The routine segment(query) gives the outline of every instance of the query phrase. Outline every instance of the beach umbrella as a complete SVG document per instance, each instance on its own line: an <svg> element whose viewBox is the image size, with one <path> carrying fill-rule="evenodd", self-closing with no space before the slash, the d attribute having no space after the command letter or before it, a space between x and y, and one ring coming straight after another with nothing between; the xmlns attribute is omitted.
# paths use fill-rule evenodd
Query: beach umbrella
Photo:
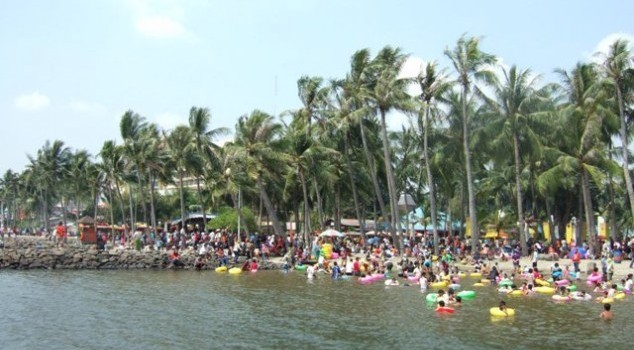
<svg viewBox="0 0 634 350"><path fill-rule="evenodd" d="M366 232L366 236L375 236L376 234L376 232L374 231L368 231L370 232Z"/></svg>
<svg viewBox="0 0 634 350"><path fill-rule="evenodd" d="M346 236L361 236L361 233L359 232L354 231L350 231L345 233Z"/></svg>
<svg viewBox="0 0 634 350"><path fill-rule="evenodd" d="M318 236L323 237L344 237L344 234L340 232L333 229L328 229L324 231Z"/></svg>

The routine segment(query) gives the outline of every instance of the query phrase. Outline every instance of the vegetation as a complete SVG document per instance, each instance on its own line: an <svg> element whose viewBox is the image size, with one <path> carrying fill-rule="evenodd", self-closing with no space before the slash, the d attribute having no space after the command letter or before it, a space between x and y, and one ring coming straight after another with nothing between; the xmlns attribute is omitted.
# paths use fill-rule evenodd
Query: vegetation
<svg viewBox="0 0 634 350"><path fill-rule="evenodd" d="M578 221L576 237L597 244L596 216L604 216L615 239L632 230L634 222L634 190L631 177L629 145L634 103L634 61L627 42L618 39L595 63L581 62L570 70L558 69L559 81L543 83L528 69L499 66L495 56L482 50L479 38L462 37L444 53L451 66L444 70L435 61L424 66L416 77L404 77L401 70L408 57L399 49L387 46L373 56L367 48L352 54L349 72L341 79L304 76L297 81L301 109L286 112L279 118L258 110L237 119L233 140L221 148L212 141L230 130L212 128L212 115L208 108L191 107L188 124L165 131L133 111L125 112L120 121L121 144L106 140L100 153L94 157L81 150L72 150L61 141L46 142L21 174L8 169L0 181L0 203L6 226L38 225L49 230L54 206L63 208L62 218L94 215L119 224L142 222L154 227L186 214L193 205L204 213L212 210L221 214L209 224L211 228L235 227L240 216L243 230L259 230L264 222L277 234L286 235L285 222L294 222L303 236L323 227L327 219L355 218L376 220L397 239L406 211L399 202L403 195L410 195L424 210L423 224L432 226L435 243L451 221L469 222L473 245L478 244L482 227L493 225L511 232L527 253L528 230L544 223L563 234L567 223ZM404 114L411 120L399 131L388 131L388 121L396 114ZM172 186L176 191L164 193L165 186ZM586 233L580 230L585 220Z"/></svg>

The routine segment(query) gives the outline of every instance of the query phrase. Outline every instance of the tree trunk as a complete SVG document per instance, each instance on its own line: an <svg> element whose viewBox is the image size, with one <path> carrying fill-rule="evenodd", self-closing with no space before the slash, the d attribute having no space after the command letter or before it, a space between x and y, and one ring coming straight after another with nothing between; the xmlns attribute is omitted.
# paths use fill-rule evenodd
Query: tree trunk
<svg viewBox="0 0 634 350"><path fill-rule="evenodd" d="M335 194L335 211L334 215L335 229L339 231L341 230L341 224L340 226L341 220L341 185L339 184L338 183L337 188Z"/></svg>
<svg viewBox="0 0 634 350"><path fill-rule="evenodd" d="M527 256L528 254L527 239L524 227L525 222L524 218L523 207L523 200L521 186L521 162L519 144L519 136L515 132L513 136L514 156L515 166L517 210L518 215L520 244L521 248L522 256Z"/></svg>
<svg viewBox="0 0 634 350"><path fill-rule="evenodd" d="M375 194L383 220L389 223L388 230L392 233L394 229L388 219L388 215L386 210L385 203L382 196L378 180L377 173L375 165L374 160L369 150L365 133L364 126L363 122L364 118L359 118L359 123L360 129L363 148L366 159L368 163L370 173L374 189ZM377 223L375 220L375 226Z"/></svg>
<svg viewBox="0 0 634 350"><path fill-rule="evenodd" d="M112 190L111 186L108 186L108 190L110 206L110 217L111 235L111 239L114 239L115 234L114 225L114 204L113 199Z"/></svg>
<svg viewBox="0 0 634 350"><path fill-rule="evenodd" d="M150 189L149 193L150 197L150 212L151 224L154 231L155 233L157 229L156 217L155 208L154 198L155 182L154 176L153 176L151 171L150 170L148 174L149 178Z"/></svg>
<svg viewBox="0 0 634 350"><path fill-rule="evenodd" d="M148 222L147 217L147 212L146 203L145 199L143 182L142 178L143 172L142 172L140 167L138 167L138 180L140 200L143 218L143 222L146 223Z"/></svg>
<svg viewBox="0 0 634 350"><path fill-rule="evenodd" d="M622 166L627 189L630 206L631 214L634 220L634 189L629 169L629 157L628 147L625 146L629 144L627 137L627 128L626 117L624 109L624 103L622 93L620 86L618 82L616 82L617 101L619 105L620 123L620 130L619 130L621 142L623 146L621 148L621 157L623 162Z"/></svg>
<svg viewBox="0 0 634 350"><path fill-rule="evenodd" d="M425 161L425 166L427 174L428 184L430 199L430 209L434 247L434 254L438 256L439 254L439 236L437 228L437 216L435 186L429 157L428 142L428 135L430 124L430 108L428 105L425 110L425 119L423 137L423 158Z"/></svg>
<svg viewBox="0 0 634 350"><path fill-rule="evenodd" d="M389 141L387 133L387 129L385 117L385 110L380 109L381 119L381 129L383 144L384 158L388 187L388 191L390 199L391 214L395 229L400 233L402 232L398 210L398 193L396 193L396 188L394 176L391 161L391 154ZM399 252L401 251L400 239L393 231L392 233L393 242Z"/></svg>
<svg viewBox="0 0 634 350"><path fill-rule="evenodd" d="M360 204L357 191L356 184L354 178L352 164L350 158L349 151L349 141L347 133L344 136L344 149L346 164L348 169L347 170L349 176L349 180L351 184L355 209L355 212L358 220L361 222L361 217ZM365 238L365 231L361 224L360 226L360 231L361 235Z"/></svg>
<svg viewBox="0 0 634 350"><path fill-rule="evenodd" d="M317 201L317 211L319 223L319 226L323 231L324 227L324 218L323 213L322 200L320 192L317 183L316 179L315 178L313 183L316 197Z"/></svg>
<svg viewBox="0 0 634 350"><path fill-rule="evenodd" d="M181 228L186 230L185 206L184 199L184 194L183 175L183 171L179 169L179 192L180 200L181 222Z"/></svg>
<svg viewBox="0 0 634 350"><path fill-rule="evenodd" d="M130 224L129 229L126 230L127 233L132 233L135 229L135 224L136 220L135 220L133 203L132 198L132 188L130 184L128 184L128 190L129 188L128 196L129 196Z"/></svg>
<svg viewBox="0 0 634 350"><path fill-rule="evenodd" d="M117 191L117 195L119 200L120 209L122 217L122 221L125 226L127 223L125 213L123 198L121 192L120 187L117 180L115 180L115 186Z"/></svg>
<svg viewBox="0 0 634 350"><path fill-rule="evenodd" d="M46 191L44 192L43 201L43 211L45 224L45 228L47 233L50 233L50 229L48 203L48 196Z"/></svg>
<svg viewBox="0 0 634 350"><path fill-rule="evenodd" d="M581 172L582 178L582 186L584 205L587 226L587 233L589 237L589 243L593 248L595 255L600 253L600 249L598 245L595 223L594 222L594 217L592 201L590 190L590 183L588 174L583 167Z"/></svg>
<svg viewBox="0 0 634 350"><path fill-rule="evenodd" d="M281 226L276 213L268 195L261 180L258 176L257 183L261 198L266 209L269 217L272 221L274 230L276 235L286 238L285 230L282 230Z"/></svg>
<svg viewBox="0 0 634 350"><path fill-rule="evenodd" d="M304 231L305 237L309 237L311 232L310 209L308 201L308 191L305 177L301 169L297 169L302 187L303 198L304 204L304 212L303 216L304 222Z"/></svg>
<svg viewBox="0 0 634 350"><path fill-rule="evenodd" d="M198 199L198 203L202 211L203 219L203 232L206 231L207 219L206 215L206 211L202 197L202 192L200 184L200 177L196 175L196 180Z"/></svg>
<svg viewBox="0 0 634 350"><path fill-rule="evenodd" d="M478 250L480 237L477 219L474 185L471 164L471 156L469 144L469 134L467 108L467 94L468 90L466 85L463 85L462 94L462 111L463 116L462 120L463 124L463 143L465 159L465 164L467 180L468 202L469 219L471 224L472 246L472 254Z"/></svg>

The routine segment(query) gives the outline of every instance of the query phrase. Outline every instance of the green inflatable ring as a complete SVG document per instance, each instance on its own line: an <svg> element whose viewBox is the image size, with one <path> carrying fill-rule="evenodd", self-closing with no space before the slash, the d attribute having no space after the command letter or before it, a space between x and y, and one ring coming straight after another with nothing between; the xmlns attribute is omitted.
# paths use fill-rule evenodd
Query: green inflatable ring
<svg viewBox="0 0 634 350"><path fill-rule="evenodd" d="M466 291L461 291L456 294L456 296L460 296L463 299L471 299L475 298L476 293L474 291L464 290Z"/></svg>
<svg viewBox="0 0 634 350"><path fill-rule="evenodd" d="M295 265L295 270L301 271L305 271L307 269L307 265Z"/></svg>

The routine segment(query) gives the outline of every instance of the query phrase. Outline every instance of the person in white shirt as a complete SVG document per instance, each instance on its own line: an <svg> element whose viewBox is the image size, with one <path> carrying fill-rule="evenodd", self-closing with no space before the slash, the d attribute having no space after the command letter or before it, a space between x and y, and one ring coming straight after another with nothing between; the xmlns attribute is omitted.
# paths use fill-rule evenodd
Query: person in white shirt
<svg viewBox="0 0 634 350"><path fill-rule="evenodd" d="M314 279L315 275L315 269L314 265L309 265L306 270L307 278L310 280Z"/></svg>
<svg viewBox="0 0 634 350"><path fill-rule="evenodd" d="M421 275L419 279L419 282L421 291L425 291L427 288L427 278L423 275Z"/></svg>
<svg viewBox="0 0 634 350"><path fill-rule="evenodd" d="M353 260L351 259L349 259L345 266L345 274L350 276L353 275Z"/></svg>

